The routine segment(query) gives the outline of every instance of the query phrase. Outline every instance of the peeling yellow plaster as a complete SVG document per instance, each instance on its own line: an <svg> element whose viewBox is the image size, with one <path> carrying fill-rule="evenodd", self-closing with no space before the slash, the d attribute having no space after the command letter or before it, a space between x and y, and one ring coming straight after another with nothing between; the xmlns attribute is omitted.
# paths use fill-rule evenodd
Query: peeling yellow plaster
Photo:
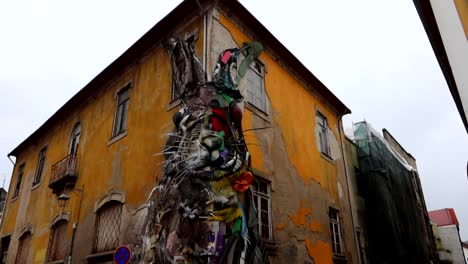
<svg viewBox="0 0 468 264"><path fill-rule="evenodd" d="M266 49L258 58L268 67L265 76L265 87L271 107L271 113L280 113L273 116L273 124L280 127L289 161L296 169L299 177L306 184L317 182L337 200L336 184L330 184L336 182L336 170L334 162L329 162L322 157L317 147L317 140L315 136L316 122L315 109L319 109L326 117L331 131L336 136L338 132L339 116L314 93L310 92L301 82L284 67L278 63L277 58ZM230 32L234 42L239 45L252 40L245 34L227 17L220 13L217 21ZM263 169L264 164L260 157L262 148L254 146L259 140L252 136L246 139L252 155L252 163L254 168ZM250 112L246 110L243 120L243 128L251 128ZM307 111L297 111L297 109L310 109Z"/></svg>
<svg viewBox="0 0 468 264"><path fill-rule="evenodd" d="M280 223L276 225L276 230L282 230L288 225L285 223Z"/></svg>
<svg viewBox="0 0 468 264"><path fill-rule="evenodd" d="M323 232L323 227L320 222L321 221L317 221L313 222L310 222L309 226L311 231L314 232L320 233Z"/></svg>
<svg viewBox="0 0 468 264"><path fill-rule="evenodd" d="M291 220L296 226L300 226L304 228L306 228L306 223L307 221L306 216L312 213L312 208L307 208L301 207L297 212L296 214L289 214L289 216Z"/></svg>
<svg viewBox="0 0 468 264"><path fill-rule="evenodd" d="M315 264L333 264L333 256L332 252L331 245L320 240L313 244L309 238L306 238L306 248L309 255L313 260Z"/></svg>

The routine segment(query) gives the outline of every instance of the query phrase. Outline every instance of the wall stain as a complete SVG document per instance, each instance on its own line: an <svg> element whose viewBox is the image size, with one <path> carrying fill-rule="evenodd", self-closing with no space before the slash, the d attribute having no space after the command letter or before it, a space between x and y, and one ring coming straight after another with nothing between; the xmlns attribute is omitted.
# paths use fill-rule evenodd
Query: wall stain
<svg viewBox="0 0 468 264"><path fill-rule="evenodd" d="M318 240L315 244L311 242L310 238L306 238L306 248L309 255L313 261L314 263L325 264L333 264L333 258L332 254L331 245L320 240Z"/></svg>

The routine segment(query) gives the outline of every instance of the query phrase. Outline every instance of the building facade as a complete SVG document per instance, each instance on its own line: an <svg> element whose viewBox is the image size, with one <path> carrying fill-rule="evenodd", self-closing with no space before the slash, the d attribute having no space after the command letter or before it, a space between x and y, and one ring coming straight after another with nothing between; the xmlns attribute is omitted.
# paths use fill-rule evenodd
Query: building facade
<svg viewBox="0 0 468 264"><path fill-rule="evenodd" d="M464 241L466 242L463 242L463 250L466 261L468 264L468 241Z"/></svg>
<svg viewBox="0 0 468 264"><path fill-rule="evenodd" d="M463 244L459 232L459 223L454 210L451 208L447 208L428 212L429 216L437 225L438 232L437 233L436 239L440 244L438 252L441 263L465 264L467 263L466 256L464 253Z"/></svg>
<svg viewBox="0 0 468 264"><path fill-rule="evenodd" d="M468 77L465 73L468 66L468 46L466 43L468 36L468 2L465 0L453 0L445 1L431 0L427 1L423 0L413 0L434 51L451 93L465 127L468 133Z"/></svg>
<svg viewBox="0 0 468 264"><path fill-rule="evenodd" d="M160 155L174 126L172 118L180 101L173 90L171 60L166 51L166 40L172 36L179 36L192 45L209 78L222 51L255 40L263 43L264 51L249 69L238 87L244 96L242 124L257 183L254 189L260 234L272 263L359 263L347 181L344 154L345 139L341 119L344 114L350 113L349 109L311 73L259 22L237 1L200 1L184 1L73 97L37 130L9 154L16 158L3 222L0 231L2 252L6 257L6 263L59 263L66 260L76 263L105 263L111 261L115 249L121 245L128 245L136 254L140 250L136 243L145 225L149 196L163 174L161 168L164 158Z"/></svg>
<svg viewBox="0 0 468 264"><path fill-rule="evenodd" d="M356 148L359 173L355 174L353 179L356 183L351 186L357 186L355 201L352 205L358 216L364 216L364 221L360 220L359 224L363 225L367 245L366 250L369 263L438 263L436 243L433 238L432 229L428 215L416 165L416 161L412 155L408 153L388 131L384 129L382 135L372 128L368 121L354 123L354 144L348 143L350 156ZM358 204L359 199L364 201Z"/></svg>
<svg viewBox="0 0 468 264"><path fill-rule="evenodd" d="M352 211L352 216L355 227L355 232L359 262L360 263L364 264L369 262L367 251L368 245L367 246L366 218L365 212L366 205L365 196L363 192L363 188L362 177L359 165L357 145L347 135L345 148L346 152L345 156L347 161L348 175L348 181Z"/></svg>

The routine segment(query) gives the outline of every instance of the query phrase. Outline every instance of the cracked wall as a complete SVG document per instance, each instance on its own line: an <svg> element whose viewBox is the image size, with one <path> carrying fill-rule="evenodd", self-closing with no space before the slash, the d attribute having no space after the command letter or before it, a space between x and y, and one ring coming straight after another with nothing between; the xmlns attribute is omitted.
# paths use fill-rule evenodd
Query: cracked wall
<svg viewBox="0 0 468 264"><path fill-rule="evenodd" d="M252 154L252 164L258 175L271 181L272 191L273 228L274 242L272 263L333 263L328 218L329 205L339 210L343 220L342 226L346 257L350 263L357 263L351 218L350 213L346 179L341 152L340 134L338 130L341 126L340 117L322 101L307 90L288 69L282 66L268 47L268 43L264 43L265 49L259 59L266 67L265 86L269 103L268 116L261 112L245 101L243 125L244 129L270 127L272 128L246 132L246 138L249 150ZM215 54L224 45L241 44L257 38L248 31L248 25L244 27L235 17L228 17L221 9L215 11L212 29L213 39L211 54ZM329 141L331 145L331 159L323 157L317 144L315 112L317 108L327 117L329 129ZM241 82L240 91L246 91L245 83Z"/></svg>

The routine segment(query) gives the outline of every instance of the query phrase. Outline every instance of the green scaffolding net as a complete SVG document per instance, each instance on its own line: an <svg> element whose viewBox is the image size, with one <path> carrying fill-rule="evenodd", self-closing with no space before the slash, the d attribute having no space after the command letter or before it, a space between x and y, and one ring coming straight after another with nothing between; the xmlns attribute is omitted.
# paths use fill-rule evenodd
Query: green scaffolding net
<svg viewBox="0 0 468 264"><path fill-rule="evenodd" d="M357 177L359 194L365 199L365 220L368 245L367 256L371 263L437 263L437 256L428 218L417 170L413 167L375 130L365 121L354 124L354 141L357 147L357 152L360 168L360 172Z"/></svg>

